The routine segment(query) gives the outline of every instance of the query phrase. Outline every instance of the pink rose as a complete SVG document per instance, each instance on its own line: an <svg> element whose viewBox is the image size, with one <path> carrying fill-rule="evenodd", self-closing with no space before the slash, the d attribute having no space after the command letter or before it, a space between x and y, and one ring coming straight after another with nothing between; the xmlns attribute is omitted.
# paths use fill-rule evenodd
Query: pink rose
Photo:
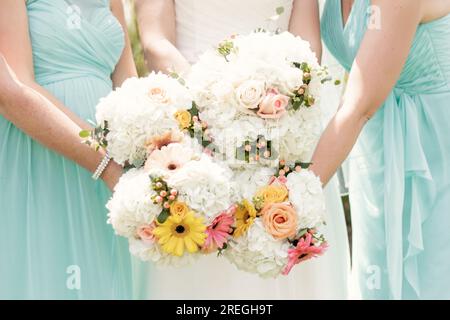
<svg viewBox="0 0 450 320"><path fill-rule="evenodd" d="M277 177L276 176L272 176L269 181L269 185L275 185L279 186L281 185L285 186L287 182L287 178L285 176L281 176Z"/></svg>
<svg viewBox="0 0 450 320"><path fill-rule="evenodd" d="M278 119L286 112L286 108L289 102L289 97L285 95L281 94L275 89L269 90L259 106L259 109L257 113L261 118L270 119Z"/></svg>

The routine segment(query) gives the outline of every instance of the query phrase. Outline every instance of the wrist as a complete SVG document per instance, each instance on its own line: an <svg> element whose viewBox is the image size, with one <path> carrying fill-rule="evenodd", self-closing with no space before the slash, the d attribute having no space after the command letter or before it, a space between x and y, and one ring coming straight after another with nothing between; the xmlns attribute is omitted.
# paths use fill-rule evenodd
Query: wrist
<svg viewBox="0 0 450 320"><path fill-rule="evenodd" d="M109 164L104 171L101 177L105 184L111 189L109 190L113 190L115 186L118 182L123 173L123 167L116 163L115 161L111 160Z"/></svg>

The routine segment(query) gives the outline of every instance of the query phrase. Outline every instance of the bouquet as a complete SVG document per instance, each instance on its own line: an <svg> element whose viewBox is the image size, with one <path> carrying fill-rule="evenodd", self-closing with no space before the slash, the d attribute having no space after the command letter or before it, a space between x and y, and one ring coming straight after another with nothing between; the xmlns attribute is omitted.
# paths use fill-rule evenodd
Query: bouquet
<svg viewBox="0 0 450 320"><path fill-rule="evenodd" d="M95 130L91 131L82 131L80 135L84 138L85 142L97 149L101 147L107 150L111 157L119 164L134 167L142 167L150 150L159 148L163 144L170 140L178 141L184 135L184 131L191 122L189 111L192 107L192 99L189 90L176 79L160 73L153 73L145 78L132 78L125 81L121 87L116 89L107 96L101 99L97 106Z"/></svg>
<svg viewBox="0 0 450 320"><path fill-rule="evenodd" d="M326 71L320 67L307 42L288 33L276 34L256 32L246 36L235 36L204 54L187 79L187 86L175 75L169 76L153 73L142 79L131 79L100 102L97 108L97 124L93 131L80 133L86 142L96 148L104 148L114 160L129 169L120 180L108 205L109 221L117 234L129 240L130 252L143 260L165 265L182 265L203 254L223 254L240 269L267 277L286 275L296 264L322 254L327 249L327 242L319 230L324 223L324 201L320 180L308 169L311 154L321 132L321 111L316 103L320 96L321 83L325 80Z"/></svg>
<svg viewBox="0 0 450 320"><path fill-rule="evenodd" d="M184 265L200 255L215 252L231 237L229 231L234 221L230 181L231 174L227 168L216 163L208 155L196 153L181 144L175 143L154 151L150 155L144 168L130 170L120 180L111 199L107 205L109 212L109 220L117 234L129 238L130 252L143 260L165 265Z"/></svg>
<svg viewBox="0 0 450 320"><path fill-rule="evenodd" d="M328 246L324 237L318 230L324 223L325 208L321 182L316 176L309 171L296 167L285 175L270 177L267 185L258 184L252 188L257 190L251 199L245 198L239 203L235 212L235 221L233 236L227 243L226 257L240 269L249 272L255 273L263 277L276 277L280 274L287 275L296 264L323 254ZM258 172L263 177L265 172Z"/></svg>
<svg viewBox="0 0 450 320"><path fill-rule="evenodd" d="M325 203L320 180L308 169L312 153L322 131L321 111L318 105L322 83L328 79L326 69L319 66L316 56L311 50L309 43L287 32L279 34L258 31L245 36L234 36L203 54L198 63L193 66L187 82L192 92L200 122L206 130L205 135L211 142L208 146L218 159L225 160L232 169L237 201L232 236L223 249L224 255L241 270L256 273L263 277L275 277L281 274L287 275L294 265L324 253L327 247L326 241L320 230L324 222Z"/></svg>
<svg viewBox="0 0 450 320"><path fill-rule="evenodd" d="M196 131L201 133L205 130L197 119L197 111L192 102L189 90L177 79L166 75L153 73L147 77L140 79L129 79L122 86L100 101L96 112L97 126L92 132L80 132L86 143L96 148L104 148L114 160L129 169L121 178L107 206L109 213L109 221L117 234L128 239L131 253L146 261L149 260L159 264L176 265L183 264L201 254L206 254L219 250L231 235L229 231L234 220L232 173L227 166L214 160L205 153L195 137Z"/></svg>
<svg viewBox="0 0 450 320"><path fill-rule="evenodd" d="M315 54L311 51L309 43L287 32L276 34L265 32L255 32L245 36L234 36L203 54L193 67L188 79L188 85L192 90L195 102L199 110L200 119L208 128L208 132L213 141L214 151L239 168L253 162L274 166L274 160L281 159L290 162L308 160L321 132L321 111L316 103L320 96L320 89L327 76L326 69L320 67Z"/></svg>

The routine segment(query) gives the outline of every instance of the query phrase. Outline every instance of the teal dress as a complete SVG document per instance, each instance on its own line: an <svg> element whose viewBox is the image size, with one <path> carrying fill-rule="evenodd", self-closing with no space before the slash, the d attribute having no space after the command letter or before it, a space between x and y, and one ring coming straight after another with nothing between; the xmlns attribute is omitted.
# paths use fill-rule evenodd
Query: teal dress
<svg viewBox="0 0 450 320"><path fill-rule="evenodd" d="M383 106L367 124L360 137L350 159L350 194L353 228L353 267L363 299L450 299L450 96L450 14L435 21L419 25L406 63L399 79ZM370 14L370 0L355 1L347 26L343 27L340 0L328 0L322 18L322 36L329 49L346 70L350 70L367 27Z"/></svg>
<svg viewBox="0 0 450 320"><path fill-rule="evenodd" d="M0 299L126 299L131 297L131 266L127 243L115 235L107 220L105 205L110 193L102 182L95 182L88 171L37 143L0 115ZM124 47L124 34L119 23L110 12L108 1L29 0L27 5L36 81L83 119L94 119L96 105L100 97L107 95L112 89L111 75Z"/></svg>

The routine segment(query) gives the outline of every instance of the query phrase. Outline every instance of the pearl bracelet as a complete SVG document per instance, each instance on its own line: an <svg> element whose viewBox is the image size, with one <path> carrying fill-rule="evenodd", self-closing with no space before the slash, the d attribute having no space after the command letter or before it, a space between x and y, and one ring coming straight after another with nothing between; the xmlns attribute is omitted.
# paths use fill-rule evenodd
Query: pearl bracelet
<svg viewBox="0 0 450 320"><path fill-rule="evenodd" d="M104 171L107 167L110 161L111 161L111 156L110 158L109 153L106 153L105 157L102 160L92 176L92 177L94 180L98 180Z"/></svg>

